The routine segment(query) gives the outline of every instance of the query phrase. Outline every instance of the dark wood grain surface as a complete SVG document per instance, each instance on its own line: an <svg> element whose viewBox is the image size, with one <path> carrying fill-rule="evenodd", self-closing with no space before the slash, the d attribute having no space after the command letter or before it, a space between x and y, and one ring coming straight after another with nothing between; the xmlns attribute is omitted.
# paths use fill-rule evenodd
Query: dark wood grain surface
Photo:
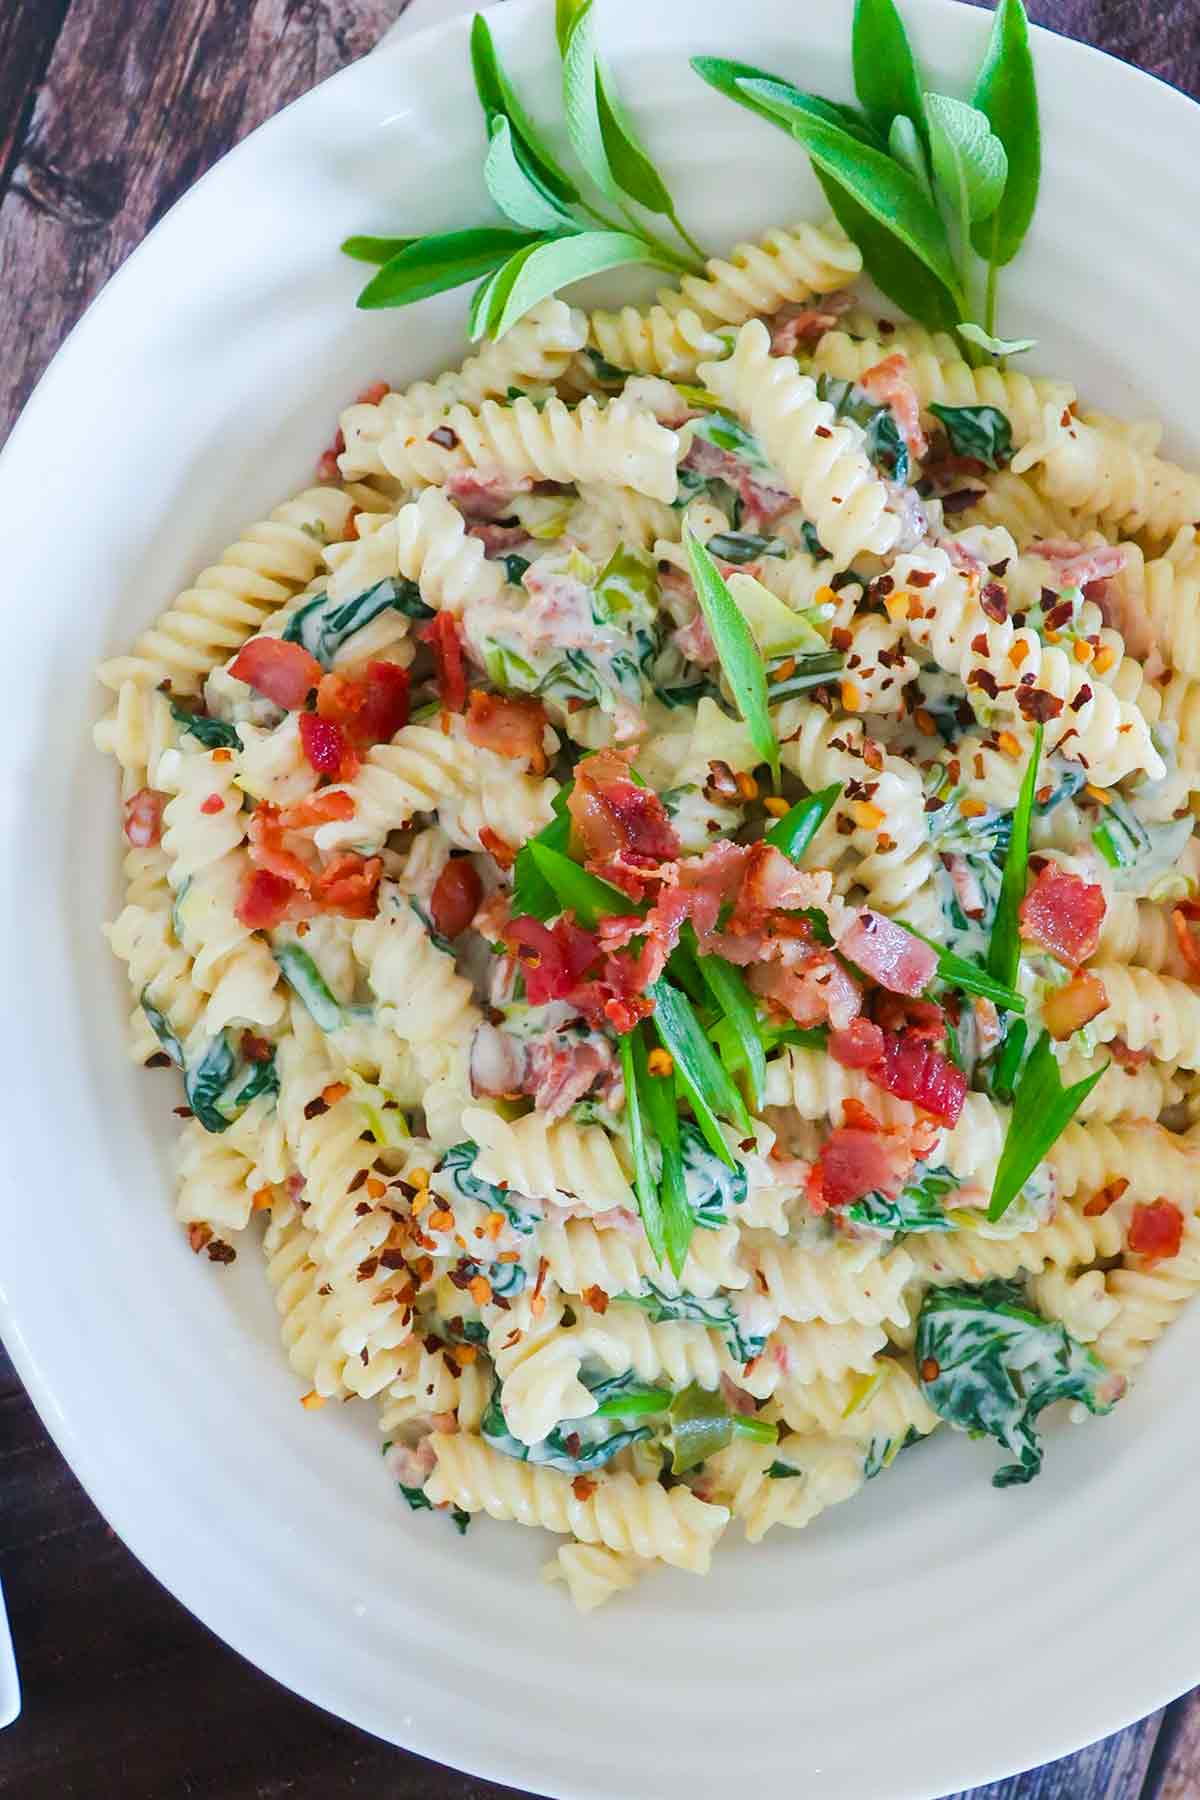
<svg viewBox="0 0 1200 1800"><path fill-rule="evenodd" d="M30 1402L0 1350L0 1563L23 1680L24 1714L0 1739L0 1794L19 1800L176 1800L330 1800L370 1793L396 1800L499 1800L513 1791L443 1769L379 1743L293 1697L225 1648L156 1584L105 1525L51 1444ZM405 0L0 0L0 441L59 343L96 291L174 200L227 149L283 104L370 48ZM1200 1690L1115 1737L1041 1770L976 1791L970 1800L1195 1800L1200 1794ZM1105 48L1200 97L1200 0L1032 0L1038 21Z"/></svg>

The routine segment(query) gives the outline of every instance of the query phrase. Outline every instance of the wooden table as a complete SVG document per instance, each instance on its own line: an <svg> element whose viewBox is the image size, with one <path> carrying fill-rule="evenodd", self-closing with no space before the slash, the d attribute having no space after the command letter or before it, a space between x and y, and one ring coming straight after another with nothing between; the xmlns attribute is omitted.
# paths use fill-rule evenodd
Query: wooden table
<svg viewBox="0 0 1200 1800"><path fill-rule="evenodd" d="M512 1791L456 1774L376 1742L288 1694L224 1647L157 1585L108 1529L53 1447L6 1359L0 1351L0 1561L23 1678L25 1706L20 1722L0 1736L0 1793L26 1800L164 1800L185 1794L196 1800L329 1800L373 1790L396 1800L492 1800ZM94 293L172 202L228 148L277 108L371 47L405 0L0 0L0 438L52 354ZM976 1800L1178 1800L1200 1795L1200 1690L1123 1733L1059 1764L976 1792ZM1200 0L1031 0L1037 20L1097 44L1200 97Z"/></svg>

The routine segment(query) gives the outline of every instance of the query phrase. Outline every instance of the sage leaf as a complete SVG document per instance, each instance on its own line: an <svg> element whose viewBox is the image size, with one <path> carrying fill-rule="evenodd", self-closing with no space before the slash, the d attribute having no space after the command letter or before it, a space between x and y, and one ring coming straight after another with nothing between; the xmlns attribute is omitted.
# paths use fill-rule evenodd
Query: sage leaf
<svg viewBox="0 0 1200 1800"><path fill-rule="evenodd" d="M855 198L844 185L819 167L814 170L829 204L841 227L862 252L865 269L882 293L906 313L933 331L953 331L961 310L957 290L950 287L884 225L880 224Z"/></svg>
<svg viewBox="0 0 1200 1800"><path fill-rule="evenodd" d="M468 330L471 341L475 341L485 334L488 328L488 320L499 279L507 264L486 274L473 293L468 314Z"/></svg>
<svg viewBox="0 0 1200 1800"><path fill-rule="evenodd" d="M621 107L609 74L602 61L596 58L596 99L600 130L607 161L617 186L629 197L650 212L673 218L675 210L672 196Z"/></svg>
<svg viewBox="0 0 1200 1800"><path fill-rule="evenodd" d="M957 327L959 336L976 345L994 357L1005 357L1026 352L1036 347L1037 341L1029 338L1008 340L992 335L974 321L961 321Z"/></svg>
<svg viewBox="0 0 1200 1800"><path fill-rule="evenodd" d="M904 24L893 0L856 0L852 30L852 58L856 94L867 116L884 135L889 133L894 118L905 115L912 122L923 141L928 135L922 98L922 88Z"/></svg>
<svg viewBox="0 0 1200 1800"><path fill-rule="evenodd" d="M562 57L563 89L563 109L571 145L579 162L597 188L608 198L617 200L619 191L609 164L601 125L597 95L597 68L592 23L592 0L587 0L575 11Z"/></svg>
<svg viewBox="0 0 1200 1800"><path fill-rule="evenodd" d="M789 124L790 133L804 146L817 168L831 175L857 201L858 205L924 264L952 294L960 294L960 284L941 215L911 175L884 152L859 141L839 127L832 126L807 111L796 110ZM754 81L743 80L740 85L746 92L756 92Z"/></svg>
<svg viewBox="0 0 1200 1800"><path fill-rule="evenodd" d="M508 80L499 62L489 27L483 15L475 14L470 41L472 66L478 95L490 133L493 119L498 115L506 117L510 124L518 153L526 160L543 185L565 205L576 204L580 198L578 188L548 150Z"/></svg>
<svg viewBox="0 0 1200 1800"><path fill-rule="evenodd" d="M989 221L971 233L977 253L991 263L1003 266L1015 257L1028 230L1036 206L1040 180L1041 156L1039 112L1034 64L1029 38L1028 21L1022 0L999 0L985 57L972 96L973 105L984 114L1007 154L1008 175L1002 200Z"/></svg>
<svg viewBox="0 0 1200 1800"><path fill-rule="evenodd" d="M568 284L619 266L642 262L657 262L655 253L642 238L624 232L594 231L577 233L536 244L523 252L513 279L508 283L498 310L493 304L489 328L497 339L539 302Z"/></svg>
<svg viewBox="0 0 1200 1800"><path fill-rule="evenodd" d="M342 252L353 259L376 265L382 265L419 240L413 237L389 237L362 235L354 235L345 239L341 245Z"/></svg>
<svg viewBox="0 0 1200 1800"><path fill-rule="evenodd" d="M541 185L532 171L517 159L510 124L506 117L497 114L491 124L491 140L484 165L484 179L490 195L502 212L516 224L531 230L559 231L565 225L574 229L574 221L549 190Z"/></svg>
<svg viewBox="0 0 1200 1800"><path fill-rule="evenodd" d="M359 295L357 305L364 310L404 306L473 281L495 269L522 248L536 241L527 233L499 227L482 227L430 235L413 242L383 265Z"/></svg>
<svg viewBox="0 0 1200 1800"><path fill-rule="evenodd" d="M990 217L1002 199L1007 175L1007 156L1000 141L991 130L985 114L961 101L933 92L925 96L930 133L932 161L938 187L960 217L965 247L972 224Z"/></svg>
<svg viewBox="0 0 1200 1800"><path fill-rule="evenodd" d="M700 608L704 616L726 680L740 714L747 725L757 756L769 765L777 787L780 779L780 753L777 735L770 715L765 668L753 635L709 552L686 527L684 541Z"/></svg>
<svg viewBox="0 0 1200 1800"><path fill-rule="evenodd" d="M828 100L799 89L785 80L748 64L712 57L699 56L691 59L691 66L708 84L727 97L774 123L789 124L792 112L800 110L843 130L862 141L882 148L882 141L866 117L853 106ZM743 84L748 80L754 83L753 91L748 91Z"/></svg>
<svg viewBox="0 0 1200 1800"><path fill-rule="evenodd" d="M888 139L888 148L894 159L907 169L925 193L932 199L932 193L927 163L921 140L913 121L905 115L897 115L892 121Z"/></svg>

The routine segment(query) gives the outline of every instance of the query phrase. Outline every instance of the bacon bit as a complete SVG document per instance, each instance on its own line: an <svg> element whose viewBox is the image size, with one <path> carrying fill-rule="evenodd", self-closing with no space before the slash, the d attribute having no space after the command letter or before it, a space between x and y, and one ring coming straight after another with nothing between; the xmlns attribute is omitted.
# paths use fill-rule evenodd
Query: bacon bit
<svg viewBox="0 0 1200 1800"><path fill-rule="evenodd" d="M229 673L286 710L294 711L303 705L309 693L320 684L323 673L320 663L301 645L273 637L254 637L244 644L229 667Z"/></svg>
<svg viewBox="0 0 1200 1800"><path fill-rule="evenodd" d="M1064 1041L1104 1010L1108 1003L1108 996L1100 978L1089 972L1077 972L1067 984L1048 995L1043 1005L1043 1022L1046 1029L1056 1041Z"/></svg>
<svg viewBox="0 0 1200 1800"><path fill-rule="evenodd" d="M924 456L929 446L920 422L920 404L907 358L897 351L864 372L858 379L858 385L876 402L889 408L912 456L918 459Z"/></svg>
<svg viewBox="0 0 1200 1800"><path fill-rule="evenodd" d="M764 798L763 803L764 810L772 817L779 818L785 816L789 809L787 801L780 796L771 795Z"/></svg>
<svg viewBox="0 0 1200 1800"><path fill-rule="evenodd" d="M124 803L124 834L131 845L138 848L149 848L159 843L161 835L162 813L170 798L166 793L144 786Z"/></svg>
<svg viewBox="0 0 1200 1800"><path fill-rule="evenodd" d="M615 883L636 900L642 898L647 886L657 879L658 867L679 857L680 843L657 793L631 781L627 754L609 749L584 758L575 769L575 782L567 804L574 832L583 845L588 871Z"/></svg>
<svg viewBox="0 0 1200 1800"><path fill-rule="evenodd" d="M419 640L431 647L436 669L438 690L443 706L451 713L461 713L466 705L467 693L462 641L457 622L451 613L442 611L418 631Z"/></svg>
<svg viewBox="0 0 1200 1800"><path fill-rule="evenodd" d="M667 1077L674 1073L674 1062L669 1052L660 1047L650 1051L647 1062L649 1072L656 1077Z"/></svg>
<svg viewBox="0 0 1200 1800"><path fill-rule="evenodd" d="M1150 1204L1139 1203L1134 1207L1128 1233L1128 1244L1130 1252L1150 1262L1178 1255L1182 1242L1184 1221L1180 1208L1163 1197Z"/></svg>
<svg viewBox="0 0 1200 1800"><path fill-rule="evenodd" d="M867 1112L865 1125L849 1124L837 1127L823 1143L810 1173L807 1190L810 1204L817 1213L844 1206L873 1192L896 1192L905 1171L898 1166L897 1145L881 1131L877 1121ZM902 1151L906 1168L912 1165L912 1156Z"/></svg>
<svg viewBox="0 0 1200 1800"><path fill-rule="evenodd" d="M272 1047L269 1041L249 1031L244 1031L240 1040L240 1049L245 1060L258 1063L269 1061L272 1053Z"/></svg>
<svg viewBox="0 0 1200 1800"><path fill-rule="evenodd" d="M1097 650L1094 660L1094 669L1099 674L1106 672L1116 660L1116 652L1110 645L1104 644Z"/></svg>
<svg viewBox="0 0 1200 1800"><path fill-rule="evenodd" d="M1085 1204L1082 1210L1085 1217L1102 1216L1118 1201L1123 1197L1130 1184L1128 1178L1118 1178L1109 1183L1092 1196Z"/></svg>
<svg viewBox="0 0 1200 1800"><path fill-rule="evenodd" d="M883 1059L870 1073L870 1078L887 1091L918 1106L950 1126L958 1122L968 1088L964 1074L942 1054L910 1031L898 1035L886 1032Z"/></svg>
<svg viewBox="0 0 1200 1800"><path fill-rule="evenodd" d="M881 914L865 907L836 941L839 952L863 971L866 976L891 992L913 997L922 993L936 974L938 960L936 951L917 937Z"/></svg>
<svg viewBox="0 0 1200 1800"><path fill-rule="evenodd" d="M510 921L504 932L503 943L524 974L527 998L534 1006L569 997L600 958L601 952L596 938L566 918L559 919L550 927L526 915Z"/></svg>
<svg viewBox="0 0 1200 1800"><path fill-rule="evenodd" d="M466 734L470 742L507 758L528 761L533 774L543 774L547 766L542 737L548 720L541 702L531 698L515 698L476 690L471 691L466 720Z"/></svg>
<svg viewBox="0 0 1200 1800"><path fill-rule="evenodd" d="M1073 968L1089 959L1097 949L1106 907L1103 887L1085 882L1078 875L1063 871L1056 863L1048 862L1041 869L1021 904L1018 915L1023 934L1046 949L1060 961Z"/></svg>
<svg viewBox="0 0 1200 1800"><path fill-rule="evenodd" d="M578 1475L572 1479L572 1491L575 1498L582 1503L586 1503L597 1490L599 1483L588 1476Z"/></svg>
<svg viewBox="0 0 1200 1800"><path fill-rule="evenodd" d="M870 831L877 831L884 823L886 816L883 810L873 802L861 801L850 801L846 810L859 828Z"/></svg>
<svg viewBox="0 0 1200 1800"><path fill-rule="evenodd" d="M996 580L984 584L980 594L980 606L986 617L995 622L1002 623L1007 619L1007 610L1006 593L1002 584Z"/></svg>
<svg viewBox="0 0 1200 1800"><path fill-rule="evenodd" d="M197 1222L189 1225L187 1233L190 1247L195 1254L199 1254L209 1243L213 1237L213 1230L207 1223Z"/></svg>
<svg viewBox="0 0 1200 1800"><path fill-rule="evenodd" d="M829 1034L828 1053L842 1066L853 1069L868 1069L882 1057L884 1043L882 1029L873 1022L861 1017L854 1020L845 1029Z"/></svg>
<svg viewBox="0 0 1200 1800"><path fill-rule="evenodd" d="M841 705L844 711L851 712L857 712L863 710L864 700L862 691L854 681L847 679L842 681L840 688Z"/></svg>
<svg viewBox="0 0 1200 1800"><path fill-rule="evenodd" d="M606 1312L609 1304L609 1294L600 1286L595 1284L583 1289L580 1297L590 1309L601 1315Z"/></svg>
<svg viewBox="0 0 1200 1800"><path fill-rule="evenodd" d="M365 858L354 852L344 852L333 859L317 877L312 888L313 899L322 911L348 918L372 918L377 911L378 899L377 891L382 872L381 857Z"/></svg>
<svg viewBox="0 0 1200 1800"><path fill-rule="evenodd" d="M353 763L353 768L343 767L340 779L350 779L357 762L348 746L365 749L375 744L390 741L408 721L410 702L410 677L407 669L389 661L371 660L361 677L353 678L336 671L324 676L318 689L317 710L319 717L341 732L347 744L346 763Z"/></svg>
<svg viewBox="0 0 1200 1800"><path fill-rule="evenodd" d="M250 930L271 929L284 921L297 897L297 888L289 881L267 869L250 867L243 873L234 910L239 921Z"/></svg>
<svg viewBox="0 0 1200 1800"><path fill-rule="evenodd" d="M300 1398L300 1403L303 1408L310 1411L317 1410L324 1406L326 1399L313 1389Z"/></svg>
<svg viewBox="0 0 1200 1800"><path fill-rule="evenodd" d="M455 940L469 926L482 900L482 881L474 865L466 857L453 857L446 863L433 888L429 901L430 914L436 930L444 939Z"/></svg>

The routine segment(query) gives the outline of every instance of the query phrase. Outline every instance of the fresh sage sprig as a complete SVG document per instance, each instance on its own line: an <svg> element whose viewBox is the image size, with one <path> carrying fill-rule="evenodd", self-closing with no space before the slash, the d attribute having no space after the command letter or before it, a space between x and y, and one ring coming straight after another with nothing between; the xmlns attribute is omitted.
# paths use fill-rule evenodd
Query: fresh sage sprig
<svg viewBox="0 0 1200 1800"><path fill-rule="evenodd" d="M985 57L970 102L925 90L895 0L856 0L852 38L853 70L860 110L824 99L751 65L713 57L693 58L693 67L709 85L786 130L806 149L835 216L862 250L867 271L886 295L932 330L959 330L972 356L981 350L998 357L1031 347L1031 340L1004 340L996 337L997 271L1015 256L1032 220L1040 177L1038 106L1027 20L1022 0L1000 0ZM981 294L971 264L972 249L987 266Z"/></svg>
<svg viewBox="0 0 1200 1800"><path fill-rule="evenodd" d="M354 236L343 242L345 254L377 265L377 272L359 295L358 306L369 309L404 306L471 281L478 281L469 312L470 335L501 337L526 312L563 286L619 266L646 262L676 275L701 269L703 253L681 224L670 192L620 106L610 72L601 61L593 38L593 0L558 0L556 26L562 65L562 106L569 140L587 183L620 212L618 219L601 209L550 150L502 67L487 20L477 14L471 33L471 64L488 135L482 176L490 196L513 228L486 226L415 238ZM667 218L687 248L683 252L664 240L632 208Z"/></svg>

